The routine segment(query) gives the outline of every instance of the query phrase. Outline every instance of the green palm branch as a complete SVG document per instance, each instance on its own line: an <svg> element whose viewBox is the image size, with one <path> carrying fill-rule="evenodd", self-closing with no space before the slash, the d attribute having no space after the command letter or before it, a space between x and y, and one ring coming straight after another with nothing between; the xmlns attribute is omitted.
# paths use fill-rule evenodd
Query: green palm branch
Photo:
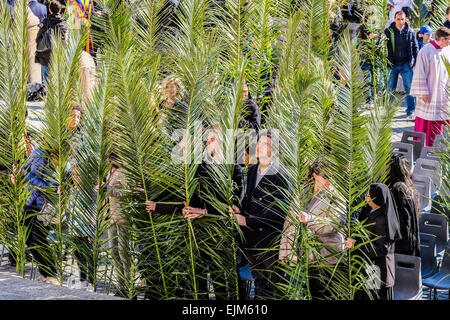
<svg viewBox="0 0 450 320"><path fill-rule="evenodd" d="M109 79L110 75L109 69L106 67L102 72L102 78L94 91L92 99L87 104L84 124L76 146L76 169L73 174L75 184L80 191L74 191L77 195L74 200L75 205L72 214L71 228L75 238L87 237L91 246L87 247L80 244L76 239L72 240L73 245L80 253L88 263L92 265L92 272L90 276L93 280L94 291L98 290L98 282L101 277L99 268L102 261L102 256L108 256L109 252L106 246L109 239L102 240L102 235L106 234L110 228L109 213L109 207L107 199L109 192L107 187L109 183L108 174L111 166L108 160L110 156L113 144L112 131L115 115L111 100ZM87 265L82 268L89 269Z"/></svg>
<svg viewBox="0 0 450 320"><path fill-rule="evenodd" d="M0 106L1 110L0 123L0 154L1 176L0 193L1 197L0 212L0 243L8 248L11 255L13 255L17 263L17 270L25 277L25 244L28 237L29 231L25 224L28 217L23 214L24 207L31 193L28 189L28 184L24 178L23 168L27 160L27 148L24 138L26 131L26 87L28 79L27 34L28 36L26 1L17 1L14 8L14 21L12 21L9 9L4 2L0 6L0 13L2 22L0 28ZM16 183L14 185L10 178L10 174L14 174Z"/></svg>
<svg viewBox="0 0 450 320"><path fill-rule="evenodd" d="M168 249L163 243L170 232L171 221L159 221L160 217L152 213L144 214L144 202L148 200L155 200L165 189L173 193L176 187L177 176L166 169L165 163L170 167L170 155L164 143L164 138L158 129L160 119L156 109L156 103L152 99L157 91L159 60L146 57L140 54L142 49L140 42L134 41L134 22L131 18L131 12L123 5L112 1L107 4L107 14L100 19L106 34L104 39L106 63L110 64L110 79L112 102L117 115L117 121L114 128L115 148L119 158L120 165L125 171L126 183L129 188L124 194L123 199L127 199L127 205L121 209L125 214L135 235L132 247L139 246L143 249L141 256L137 251L133 252L132 257L140 259L141 275L148 274L152 275L146 278L148 287L155 298L169 298L173 296L174 281L170 276L173 263L168 263L164 258ZM143 252L154 252L154 256L147 258ZM140 269L132 264L135 272ZM141 190L139 195L135 194L137 190Z"/></svg>
<svg viewBox="0 0 450 320"><path fill-rule="evenodd" d="M85 37L76 32L67 32L66 43L63 44L60 37L52 36L52 50L49 77L47 84L47 94L44 100L45 106L41 117L42 125L40 146L44 151L47 161L52 164L54 171L48 178L50 182L59 187L51 187L43 190L52 205L48 208L59 222L54 227L56 238L52 240L50 246L55 257L55 262L61 286L65 272L66 235L63 230L68 217L68 205L71 199L70 188L70 166L69 162L72 155L70 146L72 142L73 134L67 130L71 110L79 103L77 90L80 74L79 63ZM58 188L59 196L55 196L57 191Z"/></svg>

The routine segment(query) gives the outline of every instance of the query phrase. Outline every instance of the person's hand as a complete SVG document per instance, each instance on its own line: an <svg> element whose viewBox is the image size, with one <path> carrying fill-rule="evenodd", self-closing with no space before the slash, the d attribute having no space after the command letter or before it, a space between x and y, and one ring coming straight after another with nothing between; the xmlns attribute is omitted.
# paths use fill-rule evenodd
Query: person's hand
<svg viewBox="0 0 450 320"><path fill-rule="evenodd" d="M60 186L58 186L57 190L57 194L60 195L61 193Z"/></svg>
<svg viewBox="0 0 450 320"><path fill-rule="evenodd" d="M134 188L134 192L133 193L137 195L141 193L142 192L144 192L144 189L139 187L135 187L137 188Z"/></svg>
<svg viewBox="0 0 450 320"><path fill-rule="evenodd" d="M288 260L287 259L283 259L280 261L284 264L287 264L288 262Z"/></svg>
<svg viewBox="0 0 450 320"><path fill-rule="evenodd" d="M424 103L429 103L430 102L429 97L429 95L422 95L422 99Z"/></svg>
<svg viewBox="0 0 450 320"><path fill-rule="evenodd" d="M15 184L15 180L14 173L16 171L16 167L13 163L12 168L13 174L10 174L12 184L16 185Z"/></svg>
<svg viewBox="0 0 450 320"><path fill-rule="evenodd" d="M232 205L232 207L229 207L229 212L231 217L232 215L233 212L237 214L240 214L241 213L239 208L235 205Z"/></svg>
<svg viewBox="0 0 450 320"><path fill-rule="evenodd" d="M147 212L151 212L155 211L156 207L156 203L152 201L148 200L150 201L146 201L146 210Z"/></svg>
<svg viewBox="0 0 450 320"><path fill-rule="evenodd" d="M309 219L309 218L308 214L307 214L303 212L299 212L299 217L298 215L299 222L304 223L304 224L308 223Z"/></svg>
<svg viewBox="0 0 450 320"><path fill-rule="evenodd" d="M347 249L351 249L354 245L356 241L356 240L351 238L347 238L346 241L346 247Z"/></svg>
<svg viewBox="0 0 450 320"><path fill-rule="evenodd" d="M182 210L182 211L184 218L191 219L199 218L205 214L206 214L206 209L196 208L190 206L186 206L186 202L185 204L185 206Z"/></svg>
<svg viewBox="0 0 450 320"><path fill-rule="evenodd" d="M370 33L369 36L370 39L372 39L376 37L376 34L374 33Z"/></svg>
<svg viewBox="0 0 450 320"><path fill-rule="evenodd" d="M237 224L241 226L246 226L246 217L240 214L236 214L235 217L236 215Z"/></svg>

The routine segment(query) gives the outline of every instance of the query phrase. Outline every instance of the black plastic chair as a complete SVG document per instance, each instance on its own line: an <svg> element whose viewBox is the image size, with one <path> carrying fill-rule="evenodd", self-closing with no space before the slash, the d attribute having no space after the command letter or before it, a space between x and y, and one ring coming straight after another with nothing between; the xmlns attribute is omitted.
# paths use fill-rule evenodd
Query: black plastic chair
<svg viewBox="0 0 450 320"><path fill-rule="evenodd" d="M432 182L430 177L426 176L417 175L413 175L412 177L414 185L416 189L420 195L420 210L421 212L425 212L430 210L432 206L431 195L431 188Z"/></svg>
<svg viewBox="0 0 450 320"><path fill-rule="evenodd" d="M443 215L439 214L422 214L420 218L419 225L419 232L424 233L431 234L436 236L436 252L439 256L445 249L447 245L448 239L449 241L448 234L448 223L446 219Z"/></svg>
<svg viewBox="0 0 450 320"><path fill-rule="evenodd" d="M421 265L421 269L422 279L427 278L435 274L438 270L436 255L436 236L431 234L419 233L420 241L420 245Z"/></svg>
<svg viewBox="0 0 450 320"><path fill-rule="evenodd" d="M439 155L437 153L436 155L437 149L434 147L430 147L424 146L426 147L423 147L419 158L432 160L439 161L441 160Z"/></svg>
<svg viewBox="0 0 450 320"><path fill-rule="evenodd" d="M450 241L448 241L446 248L441 266L438 272L432 276L422 281L423 285L430 288L430 290L433 289L434 294L434 298L436 301L438 297L437 294L437 290L448 290L450 295ZM431 298L431 292L430 294L430 300Z"/></svg>
<svg viewBox="0 0 450 320"><path fill-rule="evenodd" d="M399 142L393 142L392 145L392 151L394 154L398 154L403 156L409 161L412 173L414 166L413 151L414 147L412 144Z"/></svg>
<svg viewBox="0 0 450 320"><path fill-rule="evenodd" d="M429 176L432 181L431 190L431 194L436 193L439 189L441 185L441 163L435 160L425 159L420 158L416 161L413 172L413 176L419 176L417 175L425 176Z"/></svg>
<svg viewBox="0 0 450 320"><path fill-rule="evenodd" d="M402 143L408 143L413 145L413 156L414 160L415 160L420 157L421 152L423 147L425 146L426 138L426 134L422 132L408 131L404 131L401 140ZM420 141L411 139L412 138L416 138L420 139Z"/></svg>
<svg viewBox="0 0 450 320"><path fill-rule="evenodd" d="M421 267L421 258L414 256L399 254L395 254L395 273L394 296L394 300L420 300L422 297L422 290Z"/></svg>

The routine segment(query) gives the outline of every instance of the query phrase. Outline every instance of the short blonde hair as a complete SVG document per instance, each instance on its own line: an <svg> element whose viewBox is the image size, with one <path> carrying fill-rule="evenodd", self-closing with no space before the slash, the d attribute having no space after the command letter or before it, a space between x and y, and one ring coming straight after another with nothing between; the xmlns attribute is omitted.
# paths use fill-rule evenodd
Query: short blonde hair
<svg viewBox="0 0 450 320"><path fill-rule="evenodd" d="M163 81L161 87L164 95L164 92L168 86L169 84L173 82L177 90L177 98L180 98L181 96L182 90L183 88L180 80L174 76L167 76Z"/></svg>

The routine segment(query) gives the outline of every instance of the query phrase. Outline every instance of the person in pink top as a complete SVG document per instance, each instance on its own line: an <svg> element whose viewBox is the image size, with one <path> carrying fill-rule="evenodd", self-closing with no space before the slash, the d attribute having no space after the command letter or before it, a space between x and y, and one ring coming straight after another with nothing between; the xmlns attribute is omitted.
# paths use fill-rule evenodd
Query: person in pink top
<svg viewBox="0 0 450 320"><path fill-rule="evenodd" d="M436 135L443 133L444 126L450 123L449 119L450 107L447 91L449 84L449 76L443 60L450 61L450 48L448 48L450 41L450 29L445 27L441 27L436 30L435 39L421 49L418 54L411 89L411 95L415 96L417 100L415 115L415 125L414 130L418 132L422 132L426 133L426 146L432 146Z"/></svg>

